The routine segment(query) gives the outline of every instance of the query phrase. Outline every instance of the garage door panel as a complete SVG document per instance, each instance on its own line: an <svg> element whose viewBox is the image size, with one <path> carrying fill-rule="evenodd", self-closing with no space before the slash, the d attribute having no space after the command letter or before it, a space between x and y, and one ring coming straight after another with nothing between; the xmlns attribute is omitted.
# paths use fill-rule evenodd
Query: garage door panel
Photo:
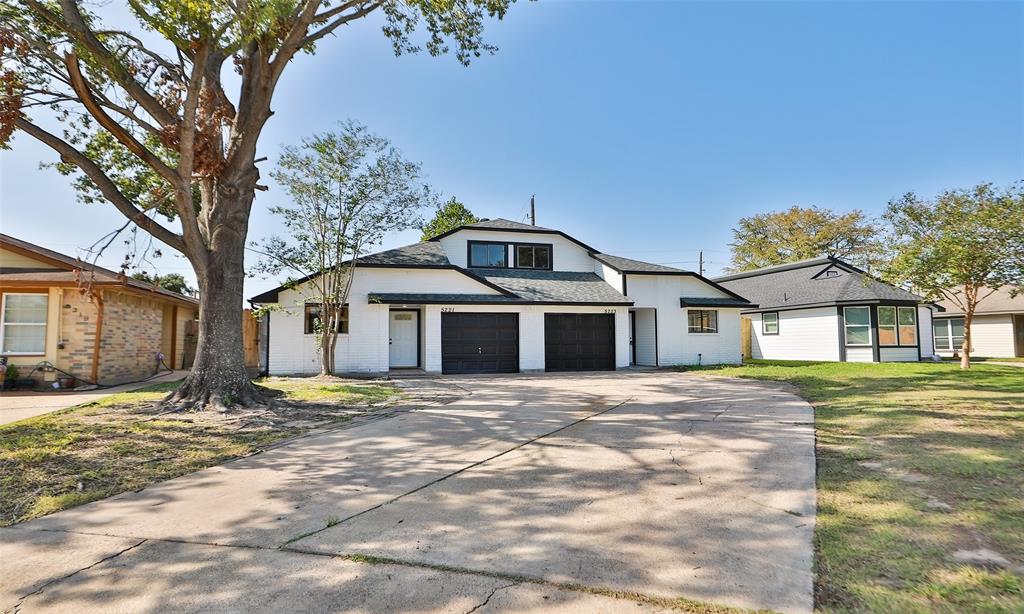
<svg viewBox="0 0 1024 614"><path fill-rule="evenodd" d="M545 314L545 371L556 371L613 370L615 366L614 359L614 314Z"/></svg>
<svg viewBox="0 0 1024 614"><path fill-rule="evenodd" d="M442 373L517 373L519 364L518 313L442 313Z"/></svg>

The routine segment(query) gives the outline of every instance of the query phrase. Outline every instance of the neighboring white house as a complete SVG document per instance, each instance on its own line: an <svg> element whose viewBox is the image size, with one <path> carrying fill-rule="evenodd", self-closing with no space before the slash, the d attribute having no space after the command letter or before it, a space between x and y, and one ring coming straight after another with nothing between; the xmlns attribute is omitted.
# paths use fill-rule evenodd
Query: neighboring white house
<svg viewBox="0 0 1024 614"><path fill-rule="evenodd" d="M381 373L404 368L444 373L492 373L534 371L610 370L635 365L664 365L741 362L740 309L754 307L748 300L693 272L603 254L563 232L499 219L463 226L428 241L359 258L336 352L337 371ZM279 305L264 320L264 363L270 374L313 373L320 369L313 324L319 310L307 285L300 280L249 299L254 305Z"/></svg>
<svg viewBox="0 0 1024 614"><path fill-rule="evenodd" d="M743 310L743 315L751 319L751 353L753 358L825 361L871 362L914 361L933 356L932 327L932 312L936 307L917 295L879 281L864 271L836 258L824 257L714 278L719 284L757 304L756 308Z"/></svg>
<svg viewBox="0 0 1024 614"><path fill-rule="evenodd" d="M978 305L972 321L972 356L983 357L1024 357L1024 294L1011 298L1009 287L1004 287L982 299ZM944 300L937 303L946 309L945 313L937 314L933 322L935 352L942 356L958 355L963 344L964 316L962 309L953 301Z"/></svg>

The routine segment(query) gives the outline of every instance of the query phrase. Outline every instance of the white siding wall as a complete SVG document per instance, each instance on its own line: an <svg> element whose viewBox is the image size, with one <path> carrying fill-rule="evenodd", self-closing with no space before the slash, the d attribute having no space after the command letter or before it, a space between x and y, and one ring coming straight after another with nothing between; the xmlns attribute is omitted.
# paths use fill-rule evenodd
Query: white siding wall
<svg viewBox="0 0 1024 614"><path fill-rule="evenodd" d="M870 347L848 347L846 350L846 358L847 362L874 362L873 355L873 349Z"/></svg>
<svg viewBox="0 0 1024 614"><path fill-rule="evenodd" d="M400 292L407 293L442 292L486 294L498 294L496 291L456 271L423 269L414 270L357 268L349 301L349 334L339 335L335 356L337 370L345 372L383 372L388 370L388 305L368 303L367 295L372 292ZM304 335L304 303L316 301L306 285L283 291L278 296L282 310L270 313L270 374L315 373L319 371L319 356L314 335Z"/></svg>
<svg viewBox="0 0 1024 614"><path fill-rule="evenodd" d="M880 358L882 362L914 362L918 361L918 350L914 347L880 347Z"/></svg>
<svg viewBox="0 0 1024 614"><path fill-rule="evenodd" d="M657 345L655 335L655 310L651 309L640 309L635 311L636 333L635 344L636 342L636 359L638 365L651 366L657 366L656 349Z"/></svg>
<svg viewBox="0 0 1024 614"><path fill-rule="evenodd" d="M472 230L462 230L439 240L451 263L461 267L467 267L467 241L521 242L526 243L549 243L553 245L553 269L560 271L576 271L595 272L595 262L585 249L557 234L522 233ZM509 254L509 265L513 255Z"/></svg>
<svg viewBox="0 0 1024 614"><path fill-rule="evenodd" d="M764 335L762 331L761 313L750 314L752 331L752 357L758 359L840 361L838 322L836 307L820 307L779 312L779 335Z"/></svg>
<svg viewBox="0 0 1024 614"><path fill-rule="evenodd" d="M686 310L680 307L680 297L731 298L728 294L693 277L688 276L652 275L627 275L627 296L634 301L636 308L657 308L658 355L658 365L737 363L741 362L740 331L739 309L718 309L719 332L715 334L688 334ZM642 320L637 320L639 335Z"/></svg>
<svg viewBox="0 0 1024 614"><path fill-rule="evenodd" d="M621 274L611 267L595 260L594 261L594 272L603 279L616 290L621 292L623 288L622 281L622 274Z"/></svg>
<svg viewBox="0 0 1024 614"><path fill-rule="evenodd" d="M935 354L934 347L932 321L932 308L925 306L918 306L918 326L920 337L919 341L921 358L926 359L930 358Z"/></svg>
<svg viewBox="0 0 1024 614"><path fill-rule="evenodd" d="M975 315L972 324L972 355L979 357L1013 357L1015 350L1014 344L1012 315L1007 314L999 315ZM943 356L951 356L954 352L944 350L937 353Z"/></svg>

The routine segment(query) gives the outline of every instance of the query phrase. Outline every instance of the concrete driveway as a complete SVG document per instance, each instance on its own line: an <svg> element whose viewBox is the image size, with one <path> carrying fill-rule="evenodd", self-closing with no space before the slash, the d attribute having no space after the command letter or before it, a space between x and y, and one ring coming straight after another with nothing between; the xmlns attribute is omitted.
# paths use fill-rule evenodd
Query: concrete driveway
<svg viewBox="0 0 1024 614"><path fill-rule="evenodd" d="M810 406L773 384L664 372L591 374L445 378L464 392L459 400L296 441L261 454L0 531L0 607L28 612L301 611L654 611L669 607L677 596L734 606L808 613L812 607L812 538L815 512L813 415ZM411 385L438 385L427 379Z"/></svg>

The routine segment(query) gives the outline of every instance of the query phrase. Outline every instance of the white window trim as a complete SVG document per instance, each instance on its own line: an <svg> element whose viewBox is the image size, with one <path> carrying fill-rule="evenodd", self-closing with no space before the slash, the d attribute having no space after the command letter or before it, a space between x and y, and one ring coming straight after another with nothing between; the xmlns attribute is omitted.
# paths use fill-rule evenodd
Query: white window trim
<svg viewBox="0 0 1024 614"><path fill-rule="evenodd" d="M955 337L952 331L952 322L958 319L962 320L965 318L936 318L933 322L933 350L936 352L960 352L962 349L962 344L956 345L954 341ZM935 342L939 336L934 334L934 323L941 323L944 330L943 339L944 337L950 346L947 348L938 348Z"/></svg>
<svg viewBox="0 0 1024 614"><path fill-rule="evenodd" d="M46 346L47 328L49 316L49 293L8 292L4 292L2 302L0 302L0 355L7 356L46 356ZM42 296L47 298L47 305L46 316L43 323L12 323L8 324L6 321L6 304L8 296ZM4 346L4 338L7 326L42 326L44 331L43 339L44 339L42 352L8 352L1 350Z"/></svg>
<svg viewBox="0 0 1024 614"><path fill-rule="evenodd" d="M870 322L870 306L850 306L843 308L843 315L844 319L843 326L843 342L846 347L872 347L874 339L872 329ZM849 326L855 326L859 327L866 326L868 330L868 342L863 344L855 343L849 343L847 333ZM851 325L847 317L847 311L850 309L867 309L869 314L869 321L867 325L859 324L855 324Z"/></svg>
<svg viewBox="0 0 1024 614"><path fill-rule="evenodd" d="M761 323L762 335L775 336L780 334L780 317L779 312L762 312ZM775 316L775 332L768 332L766 327L767 323L765 318L769 315Z"/></svg>

